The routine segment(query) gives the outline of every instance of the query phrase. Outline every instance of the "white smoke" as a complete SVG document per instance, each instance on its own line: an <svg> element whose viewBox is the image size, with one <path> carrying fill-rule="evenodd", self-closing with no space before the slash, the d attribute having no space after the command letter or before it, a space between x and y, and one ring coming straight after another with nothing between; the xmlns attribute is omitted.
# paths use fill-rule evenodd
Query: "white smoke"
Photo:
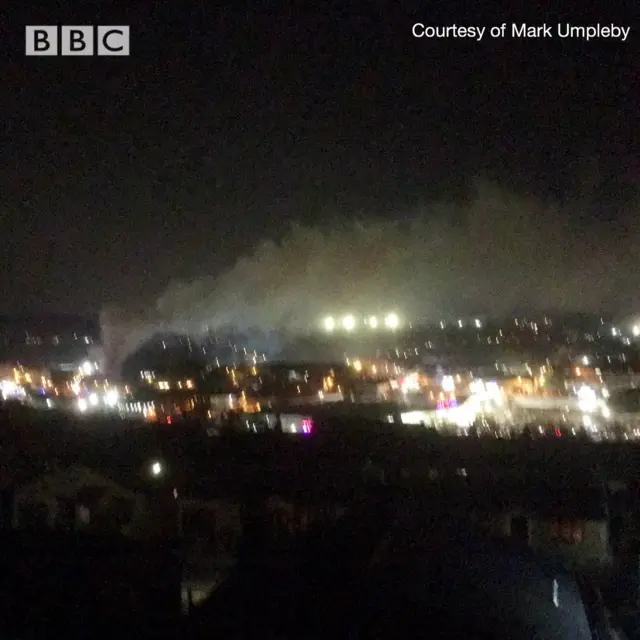
<svg viewBox="0 0 640 640"><path fill-rule="evenodd" d="M100 319L102 339L102 356L101 369L109 375L119 375L123 364L128 355L132 353L142 344L151 338L163 326L156 315L139 309L135 311L113 306L103 309L100 315Z"/></svg>
<svg viewBox="0 0 640 640"><path fill-rule="evenodd" d="M462 205L438 204L405 213L404 222L375 220L350 223L320 222L311 229L295 225L278 241L266 240L219 278L205 277L192 282L172 284L159 299L157 308L144 313L112 313L103 326L110 361L117 362L161 327L198 332L205 326L213 330L222 327L305 330L326 314L399 312L408 316L425 316L435 320L454 313L507 313L519 306L564 310L597 311L619 296L620 282L631 291L640 283L634 263L640 230L632 229L623 234L607 229L595 236L574 225L571 211L482 185L471 203Z"/></svg>

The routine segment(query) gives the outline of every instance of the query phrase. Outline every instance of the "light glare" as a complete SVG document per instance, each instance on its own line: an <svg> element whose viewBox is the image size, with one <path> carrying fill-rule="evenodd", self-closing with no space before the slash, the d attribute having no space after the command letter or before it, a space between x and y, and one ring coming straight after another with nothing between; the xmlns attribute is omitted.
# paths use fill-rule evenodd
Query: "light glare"
<svg viewBox="0 0 640 640"><path fill-rule="evenodd" d="M343 326L347 331L351 331L355 328L356 324L356 320L354 316L352 315L347 315L343 320Z"/></svg>
<svg viewBox="0 0 640 640"><path fill-rule="evenodd" d="M105 404L110 407L115 407L118 402L119 396L118 392L114 390L111 390L105 394Z"/></svg>
<svg viewBox="0 0 640 640"><path fill-rule="evenodd" d="M392 329L396 329L399 325L399 320L398 316L394 313L390 313L392 314L387 315L385 319L385 324L388 328Z"/></svg>
<svg viewBox="0 0 640 640"><path fill-rule="evenodd" d="M441 385L443 391L447 393L451 393L455 391L456 386L453 376L448 375L443 377Z"/></svg>

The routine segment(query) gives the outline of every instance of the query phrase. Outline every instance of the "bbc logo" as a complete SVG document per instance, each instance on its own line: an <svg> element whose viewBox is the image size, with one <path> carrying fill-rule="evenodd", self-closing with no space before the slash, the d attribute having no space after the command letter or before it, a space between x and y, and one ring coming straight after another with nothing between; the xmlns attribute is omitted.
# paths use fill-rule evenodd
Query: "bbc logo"
<svg viewBox="0 0 640 640"><path fill-rule="evenodd" d="M27 56L121 56L130 56L130 26L25 26L25 52Z"/></svg>

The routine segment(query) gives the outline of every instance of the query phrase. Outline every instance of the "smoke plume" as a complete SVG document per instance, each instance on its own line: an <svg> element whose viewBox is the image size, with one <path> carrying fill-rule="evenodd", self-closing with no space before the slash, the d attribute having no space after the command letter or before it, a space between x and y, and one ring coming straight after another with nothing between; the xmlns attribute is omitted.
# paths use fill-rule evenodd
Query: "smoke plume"
<svg viewBox="0 0 640 640"><path fill-rule="evenodd" d="M105 345L111 361L117 361L160 327L197 333L206 325L212 330L222 327L303 330L317 325L320 318L328 314L381 314L392 310L403 316L436 319L454 314L504 314L516 308L598 311L620 298L620 288L632 292L639 280L634 268L638 229L600 229L598 234L585 229L575 211L517 196L487 186L478 188L475 198L465 205L437 204L406 212L402 221L364 220L357 222L320 221L312 228L293 225L279 241L268 240L243 257L223 276L173 284L159 299L156 308L144 313L105 313L104 326L114 346Z"/></svg>

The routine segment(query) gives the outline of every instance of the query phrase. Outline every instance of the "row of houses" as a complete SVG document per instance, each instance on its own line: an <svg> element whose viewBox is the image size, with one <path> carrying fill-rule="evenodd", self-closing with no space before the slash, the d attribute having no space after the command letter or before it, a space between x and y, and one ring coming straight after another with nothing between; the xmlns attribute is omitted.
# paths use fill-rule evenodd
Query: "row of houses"
<svg viewBox="0 0 640 640"><path fill-rule="evenodd" d="M65 533L106 540L125 539L147 544L160 540L176 540L181 567L183 599L196 603L208 595L235 563L242 542L252 537L251 522L262 522L259 535L265 539L267 548L284 549L291 540L309 530L315 523L335 519L339 511L331 499L322 504L317 500L287 500L273 496L249 506L242 498L206 495L206 491L196 491L190 495L182 495L170 480L150 478L146 483L138 481L122 483L87 467L74 465L67 468L52 469L19 485L5 486L0 496L3 529L48 537Z"/></svg>
<svg viewBox="0 0 640 640"><path fill-rule="evenodd" d="M66 469L53 470L3 493L3 520L5 527L21 530L81 531L98 535L116 535L134 539L150 539L162 536L177 536L190 543L201 556L234 557L243 533L246 506L241 498L179 496L178 489L165 484L130 487L85 467L73 466ZM463 513L471 524L495 534L519 539L533 548L563 556L578 568L605 570L612 565L617 532L612 531L612 516L606 487L585 485L556 487L538 484L517 488L495 487L488 491L492 499L481 499L475 492L456 493L452 491L445 501L430 494L421 505L406 507L414 513L439 512L453 516L457 512ZM328 498L326 492L318 491L316 496L291 495L287 498L272 496L260 503L260 515L269 525L271 535L282 539L308 531L312 523L338 517L347 511L347 499Z"/></svg>
<svg viewBox="0 0 640 640"><path fill-rule="evenodd" d="M2 525L5 529L63 531L142 540L180 538L189 575L201 582L233 564L252 516L266 524L261 533L283 548L315 526L342 518L357 503L369 500L385 483L386 471L359 454L358 442L338 449L340 442L317 442L326 459L309 458L309 444L280 443L274 451L249 450L240 463L226 468L224 460L242 455L229 444L216 453L185 439L159 446L153 431L117 432L113 437L102 436L97 425L91 438L47 424L47 430L31 425L21 430L21 439L5 430L0 433L0 477ZM474 526L498 535L518 538L533 548L559 555L578 568L602 573L612 568L622 536L633 537L633 508L611 509L612 490L585 473L577 478L524 482L517 487L493 483L490 476L463 478L465 487L442 473L433 473L435 453L419 451L413 455L405 488L397 489L396 504L407 504L407 512L440 514L441 521L451 517L457 511ZM426 486L424 501L414 506L406 496L418 495L420 486ZM359 459L361 463L360 477L367 476L368 487L361 486L356 496L353 487L364 484L357 479ZM489 456L480 456L476 466L490 468ZM409 463L399 458L397 466L404 468ZM386 459L395 459L388 447ZM461 463L450 459L454 468ZM471 477L476 469L468 467ZM544 467L539 473L549 475Z"/></svg>

